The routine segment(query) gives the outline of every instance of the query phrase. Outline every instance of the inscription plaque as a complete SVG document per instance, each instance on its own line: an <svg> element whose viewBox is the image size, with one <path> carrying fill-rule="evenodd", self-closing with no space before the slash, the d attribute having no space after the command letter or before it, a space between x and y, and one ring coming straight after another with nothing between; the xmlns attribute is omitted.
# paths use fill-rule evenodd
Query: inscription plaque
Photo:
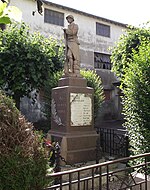
<svg viewBox="0 0 150 190"><path fill-rule="evenodd" d="M70 93L70 99L71 115L71 126L88 126L92 124L92 94L75 93Z"/></svg>

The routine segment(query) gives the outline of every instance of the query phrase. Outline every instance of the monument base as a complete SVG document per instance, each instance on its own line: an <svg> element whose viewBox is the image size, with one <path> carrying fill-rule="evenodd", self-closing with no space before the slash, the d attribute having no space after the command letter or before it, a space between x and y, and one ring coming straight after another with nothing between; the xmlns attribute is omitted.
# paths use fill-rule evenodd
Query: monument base
<svg viewBox="0 0 150 190"><path fill-rule="evenodd" d="M87 132L74 134L64 134L54 131L50 131L49 133L51 137L55 142L59 142L61 147L61 155L65 160L67 163L68 164L82 163L83 162L92 161L96 159L96 143L98 136L96 132L94 131Z"/></svg>
<svg viewBox="0 0 150 190"><path fill-rule="evenodd" d="M70 77L66 78L61 78L58 83L58 87L52 89L52 98L51 111L52 115L51 124L51 129L48 134L51 136L53 141L60 143L61 149L61 154L67 162L69 164L73 164L81 162L85 162L95 160L96 155L95 151L96 147L96 141L98 136L94 128L94 121L93 119L94 111L93 107L94 103L94 99L93 95L94 91L93 89L87 86L87 80L83 78L79 77Z"/></svg>

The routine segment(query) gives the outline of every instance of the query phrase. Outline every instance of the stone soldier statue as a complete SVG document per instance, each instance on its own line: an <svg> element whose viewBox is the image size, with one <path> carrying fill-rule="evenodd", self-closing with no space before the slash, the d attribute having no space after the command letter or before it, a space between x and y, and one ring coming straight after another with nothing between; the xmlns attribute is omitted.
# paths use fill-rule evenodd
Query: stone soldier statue
<svg viewBox="0 0 150 190"><path fill-rule="evenodd" d="M68 15L66 18L66 19L68 22L69 23L68 28L63 28L64 32L64 36L66 44L66 61L64 71L65 69L65 74L67 74L71 76L80 76L80 64L79 47L79 43L77 33L78 35L78 25L74 23L74 17L72 15Z"/></svg>

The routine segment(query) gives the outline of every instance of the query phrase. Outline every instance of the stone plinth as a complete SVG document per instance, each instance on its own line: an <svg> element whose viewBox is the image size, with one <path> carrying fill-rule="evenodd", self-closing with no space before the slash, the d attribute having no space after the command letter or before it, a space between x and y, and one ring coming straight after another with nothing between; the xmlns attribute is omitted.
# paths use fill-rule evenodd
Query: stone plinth
<svg viewBox="0 0 150 190"><path fill-rule="evenodd" d="M95 151L97 135L94 129L93 124L93 89L88 87L87 86L86 79L81 78L77 77L70 77L66 78L63 78L59 80L58 86L52 90L52 110L51 129L49 132L54 141L60 142L61 146L61 155L65 158L67 162L71 164L81 162L89 161L95 159Z"/></svg>
<svg viewBox="0 0 150 190"><path fill-rule="evenodd" d="M83 87L81 88L87 87L87 80L83 78L79 77L78 78L76 77L69 77L65 78L61 78L58 83L58 86L61 86L59 87L64 86L70 86Z"/></svg>

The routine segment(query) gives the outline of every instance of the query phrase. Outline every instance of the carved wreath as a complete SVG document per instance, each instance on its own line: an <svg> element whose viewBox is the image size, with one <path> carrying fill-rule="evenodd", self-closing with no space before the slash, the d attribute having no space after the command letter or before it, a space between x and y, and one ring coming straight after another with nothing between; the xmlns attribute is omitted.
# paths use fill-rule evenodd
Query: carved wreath
<svg viewBox="0 0 150 190"><path fill-rule="evenodd" d="M58 115L57 109L56 108L56 104L54 99L52 99L51 107L52 115L52 116L54 120L59 126L62 125L63 125L61 119Z"/></svg>

